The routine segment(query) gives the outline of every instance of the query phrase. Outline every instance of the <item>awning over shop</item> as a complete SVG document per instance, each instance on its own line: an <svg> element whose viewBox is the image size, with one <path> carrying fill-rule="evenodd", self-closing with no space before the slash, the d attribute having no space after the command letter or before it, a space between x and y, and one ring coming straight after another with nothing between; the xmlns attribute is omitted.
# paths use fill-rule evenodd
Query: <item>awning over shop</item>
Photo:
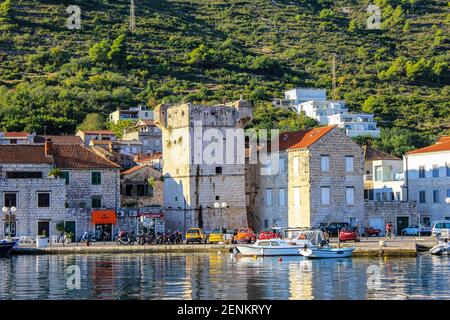
<svg viewBox="0 0 450 320"><path fill-rule="evenodd" d="M116 224L116 214L115 210L93 210L92 213L92 223L95 224Z"/></svg>

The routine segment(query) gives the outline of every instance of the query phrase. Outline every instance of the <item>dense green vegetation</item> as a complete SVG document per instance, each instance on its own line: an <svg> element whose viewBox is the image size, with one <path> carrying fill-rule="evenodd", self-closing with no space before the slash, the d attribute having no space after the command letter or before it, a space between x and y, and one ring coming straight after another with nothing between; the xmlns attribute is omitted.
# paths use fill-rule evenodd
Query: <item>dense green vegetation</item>
<svg viewBox="0 0 450 320"><path fill-rule="evenodd" d="M126 108L144 102L151 107L161 102L177 102L184 101L214 103L237 99L242 94L245 99L254 99L257 105L255 126L260 126L273 116L273 110L265 103L275 97L281 97L284 91L296 86L327 88L331 99L331 77L332 54L337 53L337 88L334 98L346 100L352 111L374 112L383 130L383 136L400 135L399 141L379 140L373 142L386 150L395 152L424 145L441 135L450 132L449 40L450 6L448 1L438 0L137 0L136 32L128 31L129 2L125 0L26 1L0 0L0 128L6 130L46 131L53 133L71 133L82 123L88 113L99 113L104 116L119 107ZM313 125L309 120L280 113L280 118L270 122L281 128L290 129ZM368 3L380 5L382 13L382 30L368 30L366 26ZM80 5L82 30L69 30L66 26L68 5Z"/></svg>

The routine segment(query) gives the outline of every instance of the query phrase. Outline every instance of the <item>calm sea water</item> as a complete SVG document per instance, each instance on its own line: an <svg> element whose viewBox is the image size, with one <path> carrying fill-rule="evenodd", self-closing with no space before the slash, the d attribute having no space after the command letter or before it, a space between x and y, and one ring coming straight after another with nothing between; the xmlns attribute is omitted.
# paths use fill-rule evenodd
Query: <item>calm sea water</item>
<svg viewBox="0 0 450 320"><path fill-rule="evenodd" d="M219 253L183 254L81 255L16 256L8 259L0 259L0 299L419 299L450 299L450 257L421 256L416 258L384 258L368 259L364 258L317 260L304 260L300 257L283 257L282 262L275 258L241 258ZM80 267L80 290L67 288L68 268L74 265Z"/></svg>

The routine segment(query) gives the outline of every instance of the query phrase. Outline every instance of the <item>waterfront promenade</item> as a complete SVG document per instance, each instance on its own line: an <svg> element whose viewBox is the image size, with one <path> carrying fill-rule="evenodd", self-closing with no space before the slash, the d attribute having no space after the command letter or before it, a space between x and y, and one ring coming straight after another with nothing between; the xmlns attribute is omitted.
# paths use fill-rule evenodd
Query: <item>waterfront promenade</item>
<svg viewBox="0 0 450 320"><path fill-rule="evenodd" d="M85 254L108 253L138 253L203 252L228 252L232 247L232 245L224 244L181 244L177 245L173 244L169 245L118 245L113 242L94 242L87 246L81 243L77 244L75 243L66 245L60 244L54 244L46 248L37 248L31 245L22 245L11 253L17 255L24 255L29 254L33 255L42 254ZM434 237L401 237L391 240L382 237L378 238L363 238L357 243L351 242L339 244L343 247L355 247L354 256L396 256L400 257L405 256L416 256L415 242L430 246L434 245L436 241ZM386 247L380 247L379 240L385 241ZM333 247L339 246L334 238L331 242Z"/></svg>

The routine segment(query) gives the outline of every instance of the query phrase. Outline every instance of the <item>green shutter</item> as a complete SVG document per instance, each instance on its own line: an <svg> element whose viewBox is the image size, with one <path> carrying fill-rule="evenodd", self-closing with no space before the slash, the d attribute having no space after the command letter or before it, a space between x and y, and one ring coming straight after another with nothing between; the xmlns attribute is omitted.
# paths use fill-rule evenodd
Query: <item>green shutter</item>
<svg viewBox="0 0 450 320"><path fill-rule="evenodd" d="M101 172L95 171L93 172L91 172L91 184L94 185L101 185Z"/></svg>

